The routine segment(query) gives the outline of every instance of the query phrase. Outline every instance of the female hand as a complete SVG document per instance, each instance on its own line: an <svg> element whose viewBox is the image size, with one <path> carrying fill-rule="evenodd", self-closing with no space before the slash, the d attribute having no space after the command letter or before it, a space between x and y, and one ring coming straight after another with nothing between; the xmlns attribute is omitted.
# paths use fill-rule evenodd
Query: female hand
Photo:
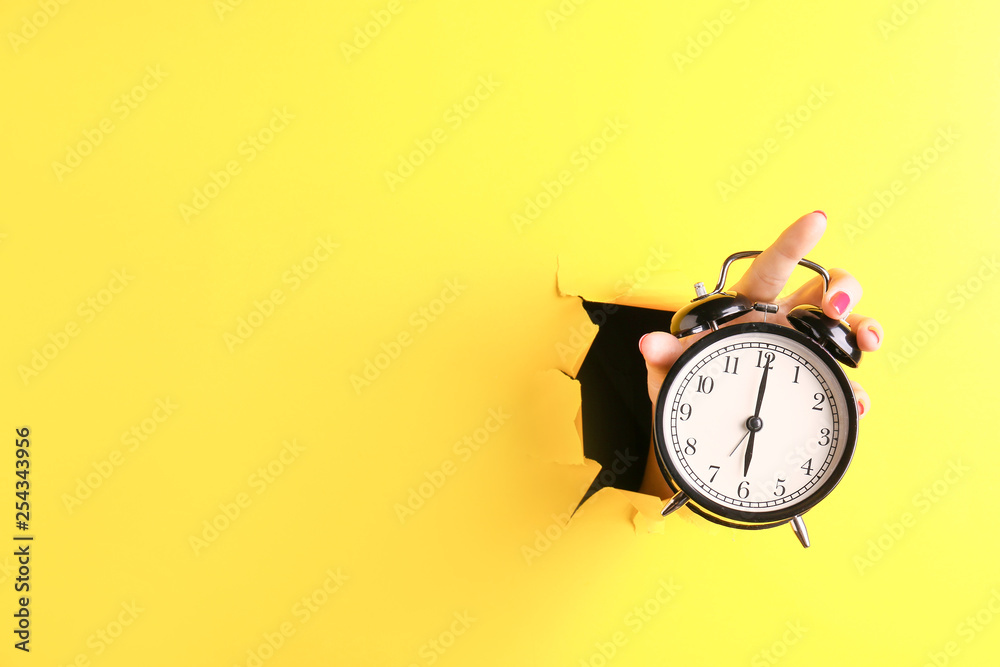
<svg viewBox="0 0 1000 667"><path fill-rule="evenodd" d="M731 289L747 297L754 302L778 303L779 309L775 322L788 326L787 313L795 307L804 304L819 305L829 317L846 320L857 336L858 344L863 351L870 352L878 349L884 337L883 329L876 320L852 312L862 297L862 287L852 275L841 269L831 269L829 289L824 293L822 277L817 276L783 299L777 299L799 261L815 247L825 231L827 220L823 211L816 211L800 218L785 230L772 245L755 258L747 272ZM655 406L660 387L671 367L684 350L705 334L700 334L678 339L666 332L650 332L640 339L639 346L647 367L647 382L650 399ZM655 458L652 441L641 491L665 498L673 494L664 479ZM851 382L858 404L859 416L863 418L871 409L870 397L858 383ZM764 314L755 312L739 318L740 322L764 319Z"/></svg>

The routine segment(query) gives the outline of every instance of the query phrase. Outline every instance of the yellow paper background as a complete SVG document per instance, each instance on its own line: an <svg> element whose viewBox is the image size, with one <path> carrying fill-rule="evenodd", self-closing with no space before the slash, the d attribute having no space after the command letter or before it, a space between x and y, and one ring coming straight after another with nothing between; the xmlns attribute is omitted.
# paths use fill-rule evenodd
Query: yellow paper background
<svg viewBox="0 0 1000 667"><path fill-rule="evenodd" d="M998 6L988 2L721 2L705 4L414 1L285 4L261 2L99 3L16 0L2 8L0 243L6 376L0 386L3 428L31 427L31 653L14 650L14 447L2 455L1 665L309 665L992 664L1000 647L1000 574L996 559L995 336L1000 298L992 267L998 245ZM818 207L829 214L828 234L810 258L854 271L868 291L858 311L878 316L886 328L885 346L852 374L873 395L854 463L837 492L807 516L814 547L804 552L786 528L739 533L682 512L658 523L635 513L652 499L606 489L565 522L599 467L584 460L578 437L579 387L570 379L593 332L575 297L560 296L557 269L575 293L608 300L656 264L625 300L668 307L689 298L694 281L711 281L730 252L764 247L793 219ZM226 341L253 312L269 312L240 344ZM412 175L386 180L416 150ZM146 439L133 449L123 437L135 427ZM67 172L69 150L89 153ZM250 158L249 135L267 144Z"/></svg>

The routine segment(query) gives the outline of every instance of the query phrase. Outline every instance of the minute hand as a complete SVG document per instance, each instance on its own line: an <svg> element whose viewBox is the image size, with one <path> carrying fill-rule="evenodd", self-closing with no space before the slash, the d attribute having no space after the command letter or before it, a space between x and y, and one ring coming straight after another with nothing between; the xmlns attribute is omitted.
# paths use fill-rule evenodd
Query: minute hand
<svg viewBox="0 0 1000 667"><path fill-rule="evenodd" d="M766 383L769 369L769 364L765 364L765 366L758 392L755 412L751 420L759 424L759 416L766 387ZM751 429L750 438L746 450L744 464L744 476L746 476L749 468L750 462L752 458L753 448L756 432L761 429Z"/></svg>

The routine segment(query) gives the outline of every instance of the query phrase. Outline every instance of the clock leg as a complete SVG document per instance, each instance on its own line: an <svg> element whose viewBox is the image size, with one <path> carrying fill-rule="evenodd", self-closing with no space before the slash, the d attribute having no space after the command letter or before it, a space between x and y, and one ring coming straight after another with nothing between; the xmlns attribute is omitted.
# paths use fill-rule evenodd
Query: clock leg
<svg viewBox="0 0 1000 667"><path fill-rule="evenodd" d="M665 517L683 506L689 499L684 492L679 491L669 499L661 511L661 515Z"/></svg>
<svg viewBox="0 0 1000 667"><path fill-rule="evenodd" d="M804 548L808 548L810 545L810 541L807 529L801 515L797 515L791 520L790 524L794 533Z"/></svg>

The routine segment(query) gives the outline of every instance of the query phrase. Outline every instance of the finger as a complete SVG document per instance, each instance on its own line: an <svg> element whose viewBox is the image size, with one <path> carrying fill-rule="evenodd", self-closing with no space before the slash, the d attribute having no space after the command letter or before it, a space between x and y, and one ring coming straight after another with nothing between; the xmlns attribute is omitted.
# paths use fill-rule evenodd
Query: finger
<svg viewBox="0 0 1000 667"><path fill-rule="evenodd" d="M791 308L802 304L819 305L827 316L837 319L844 319L859 302L863 294L863 288L853 275L843 269L835 268L829 271L830 277L829 289L824 292L822 276L816 276L782 301L786 304Z"/></svg>
<svg viewBox="0 0 1000 667"><path fill-rule="evenodd" d="M851 385L858 403L859 418L863 418L871 411L871 403L869 395L867 393L858 383L851 381Z"/></svg>
<svg viewBox="0 0 1000 667"><path fill-rule="evenodd" d="M826 215L820 211L815 211L800 218L783 232L776 241L756 258L746 273L736 284L733 289L755 301L772 302L777 298L797 264L817 244L826 228Z"/></svg>
<svg viewBox="0 0 1000 667"><path fill-rule="evenodd" d="M639 348L646 362L647 372L648 390L651 401L655 403L660 388L670 368L682 352L683 348L679 340L670 334L663 332L652 332L643 336L639 342Z"/></svg>
<svg viewBox="0 0 1000 667"><path fill-rule="evenodd" d="M878 350L881 346L884 336L884 332L880 323L874 319L856 314L852 314L847 319L848 324L856 335L860 347L863 351L870 352Z"/></svg>

